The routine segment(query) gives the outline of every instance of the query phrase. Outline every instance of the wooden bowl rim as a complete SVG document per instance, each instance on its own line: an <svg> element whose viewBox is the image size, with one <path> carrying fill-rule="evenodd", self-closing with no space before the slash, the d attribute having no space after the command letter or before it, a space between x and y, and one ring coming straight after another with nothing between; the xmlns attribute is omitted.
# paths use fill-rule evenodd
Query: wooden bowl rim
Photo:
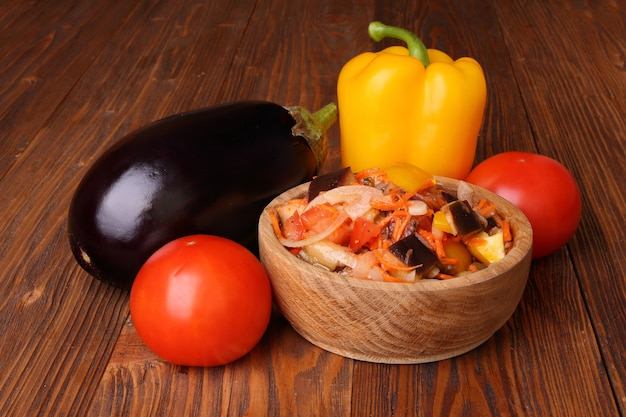
<svg viewBox="0 0 626 417"><path fill-rule="evenodd" d="M485 269L469 274L447 280L427 279L406 283L373 281L327 271L320 267L311 264L291 254L277 239L272 229L268 211L290 199L303 197L310 183L309 181L286 191L275 198L266 206L261 215L259 222L259 240L269 235L270 241L265 243L274 251L280 251L276 255L280 254L293 260L305 270L314 275L326 276L338 284L390 292L400 291L405 292L415 291L422 292L439 291L449 289L458 289L496 278L522 261L532 249L532 229L530 223L524 214L515 206L507 200L492 192L481 187L468 183L477 193L494 203L499 211L505 212L514 230L515 245L507 254L503 260L488 265ZM437 182L446 187L457 187L459 180L444 177L436 176ZM262 230L268 231L271 233L261 233Z"/></svg>

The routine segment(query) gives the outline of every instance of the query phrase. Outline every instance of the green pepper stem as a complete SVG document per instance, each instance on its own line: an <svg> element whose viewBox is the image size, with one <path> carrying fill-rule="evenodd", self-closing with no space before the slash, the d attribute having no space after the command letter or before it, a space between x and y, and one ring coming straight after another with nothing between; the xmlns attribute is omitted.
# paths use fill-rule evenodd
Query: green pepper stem
<svg viewBox="0 0 626 417"><path fill-rule="evenodd" d="M296 124L292 127L292 133L296 136L300 136L304 138L315 155L318 163L318 172L319 172L328 154L329 148L328 139L326 133L335 123L338 117L338 111L336 103L330 103L313 113L302 107L298 106L286 107Z"/></svg>
<svg viewBox="0 0 626 417"><path fill-rule="evenodd" d="M386 25L378 21L374 21L369 24L368 29L368 33L372 39L378 42L387 37L394 38L405 42L409 51L409 56L419 59L424 65L426 68L430 63L427 50L424 44L417 35L405 29Z"/></svg>

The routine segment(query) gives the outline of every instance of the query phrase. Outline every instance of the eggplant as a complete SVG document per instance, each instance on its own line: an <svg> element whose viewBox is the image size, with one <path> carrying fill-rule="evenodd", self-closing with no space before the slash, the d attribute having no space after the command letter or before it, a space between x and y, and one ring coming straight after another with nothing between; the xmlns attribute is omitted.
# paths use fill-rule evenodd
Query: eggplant
<svg viewBox="0 0 626 417"><path fill-rule="evenodd" d="M416 267L416 272L420 277L428 274L433 268L437 267L438 259L435 253L415 234L412 234L388 246L389 251L409 267Z"/></svg>
<svg viewBox="0 0 626 417"><path fill-rule="evenodd" d="M321 193L342 186L352 184L356 182L354 174L348 166L326 174L315 177L311 182L308 189L307 200L311 201Z"/></svg>
<svg viewBox="0 0 626 417"><path fill-rule="evenodd" d="M188 235L200 233L218 235L238 242L258 254L257 230L258 220L263 209L274 197L293 187L313 179L320 169L328 152L327 130L336 122L337 106L332 103L313 114L300 107L286 107L266 101L239 101L178 114L154 122L128 134L103 153L87 171L73 194L68 215L68 237L72 252L79 265L95 278L129 290L139 269L152 253L169 241Z"/></svg>
<svg viewBox="0 0 626 417"><path fill-rule="evenodd" d="M481 222L468 201L464 200L456 200L446 205L443 209L448 210L451 216L456 229L461 236L463 240L467 240L473 235L483 230L484 226Z"/></svg>

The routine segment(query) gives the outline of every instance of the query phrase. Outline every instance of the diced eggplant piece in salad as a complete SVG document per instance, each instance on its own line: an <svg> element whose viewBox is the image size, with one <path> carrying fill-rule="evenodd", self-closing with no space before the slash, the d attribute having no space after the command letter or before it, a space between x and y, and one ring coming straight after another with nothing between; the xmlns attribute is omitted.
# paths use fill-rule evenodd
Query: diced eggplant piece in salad
<svg viewBox="0 0 626 417"><path fill-rule="evenodd" d="M390 245L388 249L394 255L401 260L404 264L418 272L423 276L434 278L439 271L437 266L438 258L427 243L417 234L413 233Z"/></svg>
<svg viewBox="0 0 626 417"><path fill-rule="evenodd" d="M307 197L310 202L312 200L322 192L341 186L351 184L355 182L354 176L350 168L346 167L326 174L315 177L310 183Z"/></svg>
<svg viewBox="0 0 626 417"><path fill-rule="evenodd" d="M457 200L444 205L440 211L445 215L448 222L453 230L455 235L459 234L464 241L468 239L475 234L483 230L487 222L481 222L478 214L473 209L467 200Z"/></svg>
<svg viewBox="0 0 626 417"><path fill-rule="evenodd" d="M437 183L435 178L414 167L403 165L385 169L374 168L355 173L346 168L318 177L311 182L308 193L301 198L292 199L270 211L275 234L283 246L305 261L331 271L362 279L395 282L414 282L421 279L448 279L472 273L502 259L514 245L514 237L508 222L491 202L476 196L469 185L460 180L457 190L448 189Z"/></svg>

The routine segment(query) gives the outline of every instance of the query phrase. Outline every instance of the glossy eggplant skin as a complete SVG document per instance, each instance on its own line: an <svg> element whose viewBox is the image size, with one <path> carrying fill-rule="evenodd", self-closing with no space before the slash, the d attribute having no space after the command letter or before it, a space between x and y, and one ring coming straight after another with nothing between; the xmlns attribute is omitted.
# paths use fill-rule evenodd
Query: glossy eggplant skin
<svg viewBox="0 0 626 417"><path fill-rule="evenodd" d="M129 134L112 146L91 166L76 189L71 202L68 218L68 235L71 249L78 263L91 275L119 287L129 289L138 270L152 253L169 241L186 235L200 233L219 235L237 241L256 253L258 219L264 207L277 195L290 188L312 179L320 163L303 137L291 133L295 122L288 109L275 103L246 101L225 104L168 117Z"/></svg>

